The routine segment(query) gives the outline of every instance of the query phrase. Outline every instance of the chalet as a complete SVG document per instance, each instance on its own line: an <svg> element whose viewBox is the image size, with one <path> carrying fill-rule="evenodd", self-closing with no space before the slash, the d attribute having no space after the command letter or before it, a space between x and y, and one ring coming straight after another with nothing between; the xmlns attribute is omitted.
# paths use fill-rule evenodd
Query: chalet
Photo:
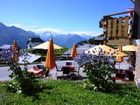
<svg viewBox="0 0 140 105"><path fill-rule="evenodd" d="M27 44L28 49L32 49L31 48L40 44L44 42L43 40L38 37L36 38L31 38L27 41L26 45Z"/></svg>
<svg viewBox="0 0 140 105"><path fill-rule="evenodd" d="M104 37L102 36L96 36L93 41L94 42L94 46L95 45L103 44L104 40Z"/></svg>
<svg viewBox="0 0 140 105"><path fill-rule="evenodd" d="M131 0L134 4L134 8L132 7L133 8L128 8L128 10L123 12L115 13L104 16L103 15L103 19L100 22L100 27L103 28L103 33L105 36L104 43L108 45L122 45L135 44L132 42L136 42L133 40L140 39L140 29L139 31L140 27L140 0Z"/></svg>
<svg viewBox="0 0 140 105"><path fill-rule="evenodd" d="M116 13L110 14L102 17L104 18L98 23L100 23L100 27L103 28L103 32L105 39L104 38L104 43L108 45L114 45L118 46L129 45L133 45L137 43L133 43L138 40L140 41L140 0L130 0L134 5L134 7L128 9L127 11ZM139 47L137 53L135 56L135 52L132 52L130 57L132 66L136 67L135 68L135 77L136 81L138 78L140 81L140 53L140 49ZM139 83L140 85L140 82Z"/></svg>

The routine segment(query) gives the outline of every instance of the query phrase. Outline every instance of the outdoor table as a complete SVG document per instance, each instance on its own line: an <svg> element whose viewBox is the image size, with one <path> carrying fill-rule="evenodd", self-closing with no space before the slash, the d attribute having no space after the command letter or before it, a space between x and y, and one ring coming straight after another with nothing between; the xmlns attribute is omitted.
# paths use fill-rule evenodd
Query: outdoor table
<svg viewBox="0 0 140 105"><path fill-rule="evenodd" d="M40 69L36 70L32 68L28 70L27 71L36 75L37 76L42 77L43 75L43 69Z"/></svg>
<svg viewBox="0 0 140 105"><path fill-rule="evenodd" d="M76 72L75 71L75 67L71 66L63 66L61 69L62 72L63 70L63 74L68 74Z"/></svg>
<svg viewBox="0 0 140 105"><path fill-rule="evenodd" d="M127 70L119 69L116 69L115 74L116 72L116 77L122 78L123 79L127 78L132 81L134 80L134 72L133 74L134 70L134 69L129 70L131 69Z"/></svg>

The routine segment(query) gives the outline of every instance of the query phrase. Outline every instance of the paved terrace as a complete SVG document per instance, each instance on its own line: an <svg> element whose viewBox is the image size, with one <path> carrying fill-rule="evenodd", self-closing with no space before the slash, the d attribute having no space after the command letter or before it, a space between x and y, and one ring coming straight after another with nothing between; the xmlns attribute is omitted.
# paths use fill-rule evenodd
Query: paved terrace
<svg viewBox="0 0 140 105"><path fill-rule="evenodd" d="M0 81L5 81L10 80L9 76L11 73L11 71L9 71L9 67L7 66L3 67L0 67ZM62 66L65 66L66 64L66 62L72 62L72 64L76 67L74 68L78 69L78 66L75 62L74 64L74 60L67 60L59 61L61 60L57 61L56 60L57 67L58 65L58 70L61 70ZM82 77L85 77L87 75L83 72L83 68L80 68L79 73ZM32 64L28 65L28 69L29 69L36 65L44 65L44 62L37 64ZM62 76L63 75L62 71L57 71L57 76ZM21 66L22 68L24 67L22 66Z"/></svg>

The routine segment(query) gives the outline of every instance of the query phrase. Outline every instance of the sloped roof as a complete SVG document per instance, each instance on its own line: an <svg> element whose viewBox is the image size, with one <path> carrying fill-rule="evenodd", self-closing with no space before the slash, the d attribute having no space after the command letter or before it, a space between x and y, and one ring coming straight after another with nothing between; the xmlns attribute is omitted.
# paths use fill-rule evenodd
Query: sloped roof
<svg viewBox="0 0 140 105"><path fill-rule="evenodd" d="M78 48L76 48L78 54L85 53L83 52L95 46L97 45L83 44L85 45L78 46ZM63 54L71 54L72 48L70 49Z"/></svg>
<svg viewBox="0 0 140 105"><path fill-rule="evenodd" d="M41 57L41 56L29 53L28 52L28 56L26 57L22 55L19 57L19 59L18 63L19 63L23 64L25 60L29 62L30 63L32 63Z"/></svg>
<svg viewBox="0 0 140 105"><path fill-rule="evenodd" d="M44 50L48 49L49 45L49 41L45 42L34 47L32 48L35 49L44 49ZM54 49L62 49L62 47L58 45L57 46L54 42Z"/></svg>
<svg viewBox="0 0 140 105"><path fill-rule="evenodd" d="M42 39L38 38L31 38L31 42L39 42L43 43L44 41Z"/></svg>
<svg viewBox="0 0 140 105"><path fill-rule="evenodd" d="M5 44L1 46L0 45L0 49L11 49L9 48L13 45Z"/></svg>
<svg viewBox="0 0 140 105"><path fill-rule="evenodd" d="M98 36L99 37L95 37L94 40L104 40L104 37Z"/></svg>

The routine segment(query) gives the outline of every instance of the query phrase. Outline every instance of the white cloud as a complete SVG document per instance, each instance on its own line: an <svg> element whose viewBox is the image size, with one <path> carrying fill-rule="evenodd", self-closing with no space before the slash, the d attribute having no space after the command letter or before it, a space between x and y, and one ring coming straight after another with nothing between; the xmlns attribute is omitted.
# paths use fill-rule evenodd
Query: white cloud
<svg viewBox="0 0 140 105"><path fill-rule="evenodd" d="M56 32L56 33L61 31L59 29L47 28L36 28L34 29L30 29L33 31L37 33L42 33L47 31Z"/></svg>
<svg viewBox="0 0 140 105"><path fill-rule="evenodd" d="M73 32L73 34L86 35L93 35L93 36L101 34L102 33L97 32L87 31L76 31L78 32Z"/></svg>
<svg viewBox="0 0 140 105"><path fill-rule="evenodd" d="M17 23L12 23L14 24L10 24L7 26L15 26L23 29L27 31L32 31L38 34L40 33L47 32L52 32L62 34L71 34L86 35L91 35L96 36L102 33L91 31L78 31L72 32L64 31L60 29L54 28L40 27L33 25L31 25L29 26Z"/></svg>
<svg viewBox="0 0 140 105"><path fill-rule="evenodd" d="M23 25L15 23L16 24L10 24L7 26L14 26L22 28L23 26Z"/></svg>

